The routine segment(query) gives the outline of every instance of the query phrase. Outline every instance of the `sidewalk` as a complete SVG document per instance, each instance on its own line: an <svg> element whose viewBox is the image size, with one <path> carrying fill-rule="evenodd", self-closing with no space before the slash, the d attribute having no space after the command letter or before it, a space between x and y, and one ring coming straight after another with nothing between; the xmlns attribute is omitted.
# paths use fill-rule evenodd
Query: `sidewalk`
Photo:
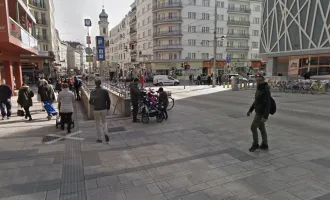
<svg viewBox="0 0 330 200"><path fill-rule="evenodd" d="M300 96L288 94L274 97L280 106L277 114L271 117L268 125L270 150L251 153L247 151L251 143L251 134L249 128L252 118L245 117L245 112L253 95L252 91L232 92L225 91L177 101L174 109L169 112L169 120L159 123L152 117L149 124L133 124L130 119L108 119L110 140L109 144L97 144L94 121L84 121L84 112L77 102L75 116L76 126L73 132L80 130L82 132L71 137L84 137L83 141L71 138L49 144L41 143L43 136L57 132L54 120L47 121L45 113L39 112L37 108L33 109L35 121L29 123L16 116L9 121L0 122L0 167L0 200L20 200L24 199L39 200L157 200L301 200L330 200L330 156L328 128L327 120L330 115L330 110L322 106L327 105L328 99L322 96ZM312 112L310 122L314 126L306 125L306 116L294 111L302 106L311 110L322 108L324 116ZM316 133L309 133L312 129Z"/></svg>

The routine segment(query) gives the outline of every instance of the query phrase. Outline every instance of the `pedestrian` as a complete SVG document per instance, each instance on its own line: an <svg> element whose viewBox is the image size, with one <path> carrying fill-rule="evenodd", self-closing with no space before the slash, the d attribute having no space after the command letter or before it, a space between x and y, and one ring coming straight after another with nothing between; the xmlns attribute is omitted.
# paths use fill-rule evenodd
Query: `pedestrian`
<svg viewBox="0 0 330 200"><path fill-rule="evenodd" d="M267 82L265 82L265 78L261 74L257 74L256 77L257 88L254 101L249 110L247 114L247 116L251 116L250 115L254 110L256 114L253 121L251 125L251 129L253 136L253 143L249 151L252 152L256 151L259 148L263 150L267 150L268 148L267 132L266 131L265 122L267 121L269 114L271 105L271 101L270 88ZM261 145L259 147L258 136L258 130L256 129L259 129L261 133L262 141Z"/></svg>
<svg viewBox="0 0 330 200"><path fill-rule="evenodd" d="M74 111L73 107L73 103L75 100L74 93L69 90L67 82L62 85L63 89L59 94L58 97L58 104L59 112L61 119L61 129L64 130L64 126L66 122L67 124L67 132L70 133L71 131L72 119L73 111Z"/></svg>
<svg viewBox="0 0 330 200"><path fill-rule="evenodd" d="M38 94L40 95L40 99L42 103L43 107L45 103L49 103L52 104L55 100L55 95L53 87L49 84L48 83L45 79L41 79L40 81L40 85L38 89ZM50 119L52 118L52 114L51 113L47 111L48 116L48 119Z"/></svg>
<svg viewBox="0 0 330 200"><path fill-rule="evenodd" d="M19 89L17 102L19 106L23 108L25 112L25 119L29 119L29 121L32 121L32 117L29 108L34 105L33 104L32 98L34 97L34 93L33 92L26 83L23 83L22 87Z"/></svg>
<svg viewBox="0 0 330 200"><path fill-rule="evenodd" d="M80 80L75 76L74 79L74 87L76 96L76 100L80 100L81 99L80 96L80 89L82 85L82 81Z"/></svg>
<svg viewBox="0 0 330 200"><path fill-rule="evenodd" d="M201 83L201 75L198 75L197 78L197 85L200 85Z"/></svg>
<svg viewBox="0 0 330 200"><path fill-rule="evenodd" d="M4 80L2 80L2 84L0 86L0 102L1 110L2 120L4 120L6 116L8 120L9 119L10 119L12 113L11 109L12 109L11 99L12 95L12 90L10 86L6 84L6 81Z"/></svg>
<svg viewBox="0 0 330 200"><path fill-rule="evenodd" d="M58 79L56 84L55 86L55 90L58 94L61 90L62 92L62 84L60 79Z"/></svg>
<svg viewBox="0 0 330 200"><path fill-rule="evenodd" d="M141 121L137 118L138 108L138 102L141 95L141 93L139 89L138 90L138 85L139 79L137 78L136 77L132 83L131 83L129 87L130 87L130 91L131 101L133 108L133 121L134 123L138 123Z"/></svg>
<svg viewBox="0 0 330 200"><path fill-rule="evenodd" d="M168 118L167 108L169 103L168 98L168 96L166 92L164 92L164 90L161 86L158 90L159 96L159 103L164 107L162 111L163 111L164 115L164 119L167 120Z"/></svg>
<svg viewBox="0 0 330 200"><path fill-rule="evenodd" d="M144 88L145 80L145 78L143 74L141 76L141 88Z"/></svg>
<svg viewBox="0 0 330 200"><path fill-rule="evenodd" d="M108 91L102 88L101 85L101 80L95 80L95 84L96 86L95 90L92 91L90 95L90 99L89 103L94 106L94 116L96 124L97 135L97 139L96 142L101 143L102 143L103 134L106 142L109 142L108 131L106 120L106 116L108 113L110 109L111 102ZM103 131L101 131L101 127L103 127Z"/></svg>
<svg viewBox="0 0 330 200"><path fill-rule="evenodd" d="M208 84L209 85L211 85L211 76L209 74L207 78Z"/></svg>

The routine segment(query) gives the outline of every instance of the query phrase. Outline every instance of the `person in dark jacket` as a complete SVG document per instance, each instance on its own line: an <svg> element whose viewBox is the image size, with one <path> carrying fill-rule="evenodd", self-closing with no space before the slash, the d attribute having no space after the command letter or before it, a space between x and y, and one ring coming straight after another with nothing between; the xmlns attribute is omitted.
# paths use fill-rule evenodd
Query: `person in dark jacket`
<svg viewBox="0 0 330 200"><path fill-rule="evenodd" d="M101 80L97 80L95 81L96 89L92 91L90 95L90 99L89 103L94 106L94 116L96 124L97 135L97 139L96 142L101 143L102 143L102 136L104 135L106 143L107 142L109 142L108 131L106 120L106 116L110 109L111 102L108 91L102 88L101 85ZM101 133L101 127L103 127L103 133Z"/></svg>
<svg viewBox="0 0 330 200"><path fill-rule="evenodd" d="M271 102L270 99L271 95L270 94L270 88L267 82L265 82L265 78L260 74L256 74L257 89L255 95L255 99L248 112L247 115L248 117L254 110L256 114L253 121L251 125L251 129L253 136L253 143L249 151L253 152L259 148L265 150L269 149L268 148L267 131L266 133L265 122L267 121L269 114ZM258 138L258 133L257 129L259 129L261 133L262 141L261 145L259 147Z"/></svg>
<svg viewBox="0 0 330 200"><path fill-rule="evenodd" d="M58 79L56 84L55 86L55 90L58 94L61 90L62 92L62 84L60 79Z"/></svg>
<svg viewBox="0 0 330 200"><path fill-rule="evenodd" d="M82 81L80 80L76 77L74 77L74 87L76 96L76 100L81 100L80 93L80 89L82 85Z"/></svg>
<svg viewBox="0 0 330 200"><path fill-rule="evenodd" d="M2 84L0 86L0 102L1 110L2 120L4 120L6 116L8 120L9 119L10 119L12 112L11 113L12 104L11 106L12 89L6 84L5 80L2 80ZM7 109L7 113L6 111Z"/></svg>
<svg viewBox="0 0 330 200"><path fill-rule="evenodd" d="M28 117L30 122L32 119L32 117L29 109L33 104L32 98L34 97L34 94L32 90L26 85L28 84L23 83L22 87L19 89L17 103L24 109L25 113L25 119L28 119Z"/></svg>
<svg viewBox="0 0 330 200"><path fill-rule="evenodd" d="M133 122L135 123L139 123L140 121L141 120L137 119L138 107L138 102L141 95L141 93L138 87L138 85L139 79L137 78L135 79L134 79L133 83L131 83L129 87L130 87L130 91L131 101L133 108Z"/></svg>
<svg viewBox="0 0 330 200"><path fill-rule="evenodd" d="M163 112L164 114L164 119L166 119L167 121L168 117L167 108L169 103L168 98L168 96L166 92L164 92L163 88L159 88L158 93L159 91L159 97L158 99L160 104L164 106Z"/></svg>
<svg viewBox="0 0 330 200"><path fill-rule="evenodd" d="M40 82L40 86L38 88L38 94L40 95L40 99L43 104L46 102L50 103L52 104L55 100L55 95L53 87L50 85L48 83L45 79L42 79ZM52 117L51 113L46 112L48 113L48 118L50 118Z"/></svg>

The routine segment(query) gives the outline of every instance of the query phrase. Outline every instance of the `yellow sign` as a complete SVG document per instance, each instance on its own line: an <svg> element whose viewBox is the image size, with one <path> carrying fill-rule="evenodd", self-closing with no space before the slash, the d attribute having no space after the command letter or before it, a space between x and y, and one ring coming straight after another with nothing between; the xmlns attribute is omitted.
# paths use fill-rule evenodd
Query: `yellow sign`
<svg viewBox="0 0 330 200"><path fill-rule="evenodd" d="M86 55L86 62L93 62L93 56L91 55Z"/></svg>

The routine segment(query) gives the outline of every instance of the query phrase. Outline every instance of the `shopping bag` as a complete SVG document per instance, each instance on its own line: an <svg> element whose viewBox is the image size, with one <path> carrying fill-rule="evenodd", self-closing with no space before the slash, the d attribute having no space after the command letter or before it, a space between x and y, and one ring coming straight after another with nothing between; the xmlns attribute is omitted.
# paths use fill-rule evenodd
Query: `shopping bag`
<svg viewBox="0 0 330 200"><path fill-rule="evenodd" d="M17 116L23 117L24 115L25 117L25 113L22 108L18 108L17 112Z"/></svg>

